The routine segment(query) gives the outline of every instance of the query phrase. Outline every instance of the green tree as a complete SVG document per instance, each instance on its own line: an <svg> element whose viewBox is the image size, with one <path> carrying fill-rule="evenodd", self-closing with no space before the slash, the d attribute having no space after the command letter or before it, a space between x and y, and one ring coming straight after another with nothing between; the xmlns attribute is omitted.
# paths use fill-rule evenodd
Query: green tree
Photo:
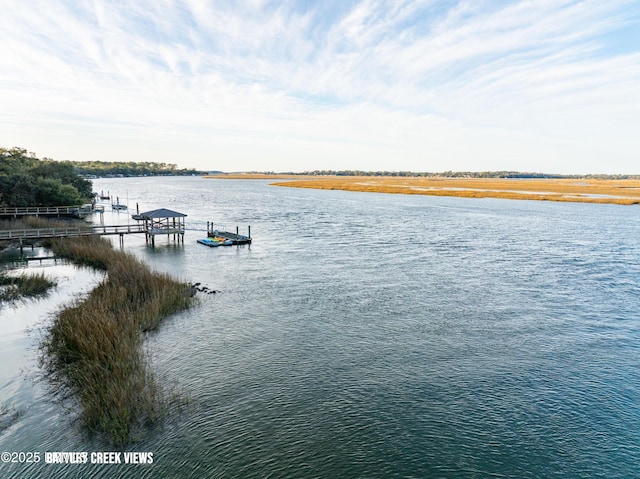
<svg viewBox="0 0 640 479"><path fill-rule="evenodd" d="M36 183L35 194L36 206L66 206L77 205L83 202L78 190L71 185L62 183L59 179L43 178L38 178Z"/></svg>
<svg viewBox="0 0 640 479"><path fill-rule="evenodd" d="M0 148L0 205L24 207L25 206L64 206L77 205L89 200L92 194L92 183L80 177L76 174L74 165L70 162L59 162L49 159L39 160L35 154L21 148Z"/></svg>
<svg viewBox="0 0 640 479"><path fill-rule="evenodd" d="M23 207L35 205L35 182L33 178L25 174L16 174L12 175L0 176L0 187L2 187L2 199L3 203L9 206Z"/></svg>

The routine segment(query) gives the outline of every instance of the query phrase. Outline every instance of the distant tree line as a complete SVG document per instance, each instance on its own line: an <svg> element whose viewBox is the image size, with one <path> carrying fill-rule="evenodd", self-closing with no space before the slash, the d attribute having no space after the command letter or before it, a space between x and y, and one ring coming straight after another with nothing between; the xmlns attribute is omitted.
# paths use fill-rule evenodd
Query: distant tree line
<svg viewBox="0 0 640 479"><path fill-rule="evenodd" d="M522 179L634 179L640 179L640 175L635 175L619 174L613 175L599 174L577 175L569 175L508 171L490 171L478 172L464 171L460 172L448 171L435 173L429 172L395 171L374 171L352 170L312 170L314 171L296 172L283 172L279 173L265 172L262 174L280 174L295 175L318 176L381 176L404 177L432 177L455 178L499 178Z"/></svg>
<svg viewBox="0 0 640 479"><path fill-rule="evenodd" d="M121 176L127 177L136 176L156 176L195 175L206 174L193 169L178 169L176 164L149 162L117 162L95 161L82 161L73 163L77 173L84 176L108 177Z"/></svg>
<svg viewBox="0 0 640 479"><path fill-rule="evenodd" d="M16 147L12 148L0 148L0 206L56 206L79 205L92 199L92 184L88 178L95 177L201 175L207 173L191 169L178 169L176 164L148 162L58 161L48 158L41 158L23 148Z"/></svg>
<svg viewBox="0 0 640 479"><path fill-rule="evenodd" d="M66 161L59 162L48 158L38 159L35 154L22 148L0 148L0 205L20 207L31 206L69 206L78 205L90 200L92 193L92 183L80 177L76 172L73 163Z"/></svg>

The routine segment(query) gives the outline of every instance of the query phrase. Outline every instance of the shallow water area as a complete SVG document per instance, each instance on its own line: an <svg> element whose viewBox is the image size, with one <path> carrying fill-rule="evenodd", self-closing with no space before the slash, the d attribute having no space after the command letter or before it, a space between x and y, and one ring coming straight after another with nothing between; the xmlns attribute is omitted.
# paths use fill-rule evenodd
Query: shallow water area
<svg viewBox="0 0 640 479"><path fill-rule="evenodd" d="M66 427L66 433L60 433L59 424L66 421L61 405L53 401L50 389L38 366L40 339L51 322L56 311L90 291L102 278L103 274L84 268L79 268L62 260L48 260L30 262L28 266L22 266L16 251L6 251L0 257L0 267L9 268L8 274L37 274L42 272L57 284L43 297L33 299L27 298L8 304L3 304L0 310L0 442L3 451L33 451L34 440L42 448L77 435L75 428ZM29 469L30 465L4 463L0 467L6 471L2 477L24 477L22 469ZM30 257L50 256L49 252L41 248L24 251Z"/></svg>
<svg viewBox="0 0 640 479"><path fill-rule="evenodd" d="M129 213L104 212L104 224L131 223L130 213L165 207L188 214L184 245L160 236L152 249L140 234L124 236L124 249L145 260L153 268L219 291L210 295L198 293L199 303L189 310L165 319L158 330L147 334L146 346L154 367L165 385L176 387L190 399L187 409L170 414L163 427L151 430L127 449L153 452L154 464L131 466L66 465L11 469L10 477L77 477L82 472L98 477L368 477L634 477L640 475L640 317L640 216L636 207L394 195L270 187L266 181L177 178L96 179L93 187L129 199ZM79 434L71 419L49 402L50 421L0 437L7 448L94 451L106 447ZM225 224L231 231L251 225L253 245L210 248L195 243L205 233L196 226L208 221ZM27 409L32 399L21 399L11 392L16 385L4 382L0 395L12 395L15 407ZM61 438L52 444L44 436L53 432Z"/></svg>

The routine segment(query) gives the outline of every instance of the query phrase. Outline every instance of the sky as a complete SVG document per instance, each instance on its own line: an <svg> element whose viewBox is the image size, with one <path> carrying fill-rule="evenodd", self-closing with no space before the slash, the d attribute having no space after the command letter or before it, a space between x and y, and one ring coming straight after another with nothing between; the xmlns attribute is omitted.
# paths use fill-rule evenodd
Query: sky
<svg viewBox="0 0 640 479"><path fill-rule="evenodd" d="M158 161L201 170L297 172L315 170L422 171L520 171L571 174L604 173L640 173L640 0L484 0L462 1L430 0L243 0L3 0L0 9L0 147L20 147L55 160Z"/></svg>

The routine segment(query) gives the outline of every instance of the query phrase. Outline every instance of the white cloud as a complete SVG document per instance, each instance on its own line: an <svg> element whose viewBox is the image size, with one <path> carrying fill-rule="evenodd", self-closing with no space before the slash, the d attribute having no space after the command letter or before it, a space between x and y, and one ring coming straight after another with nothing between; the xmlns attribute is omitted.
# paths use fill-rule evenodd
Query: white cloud
<svg viewBox="0 0 640 479"><path fill-rule="evenodd" d="M6 38L0 44L0 99L5 113L0 120L0 146L21 145L39 154L62 159L121 159L123 154L143 160L171 161L207 169L297 170L331 168L438 170L453 169L508 169L571 172L637 172L639 141L631 127L640 109L640 47L623 54L610 53L606 42L615 42L615 29L640 23L640 10L632 1L567 1L457 2L445 8L437 1L344 2L316 4L304 11L297 2L207 2L196 0L63 2L7 1L0 22ZM223 164L233 158L233 168Z"/></svg>

